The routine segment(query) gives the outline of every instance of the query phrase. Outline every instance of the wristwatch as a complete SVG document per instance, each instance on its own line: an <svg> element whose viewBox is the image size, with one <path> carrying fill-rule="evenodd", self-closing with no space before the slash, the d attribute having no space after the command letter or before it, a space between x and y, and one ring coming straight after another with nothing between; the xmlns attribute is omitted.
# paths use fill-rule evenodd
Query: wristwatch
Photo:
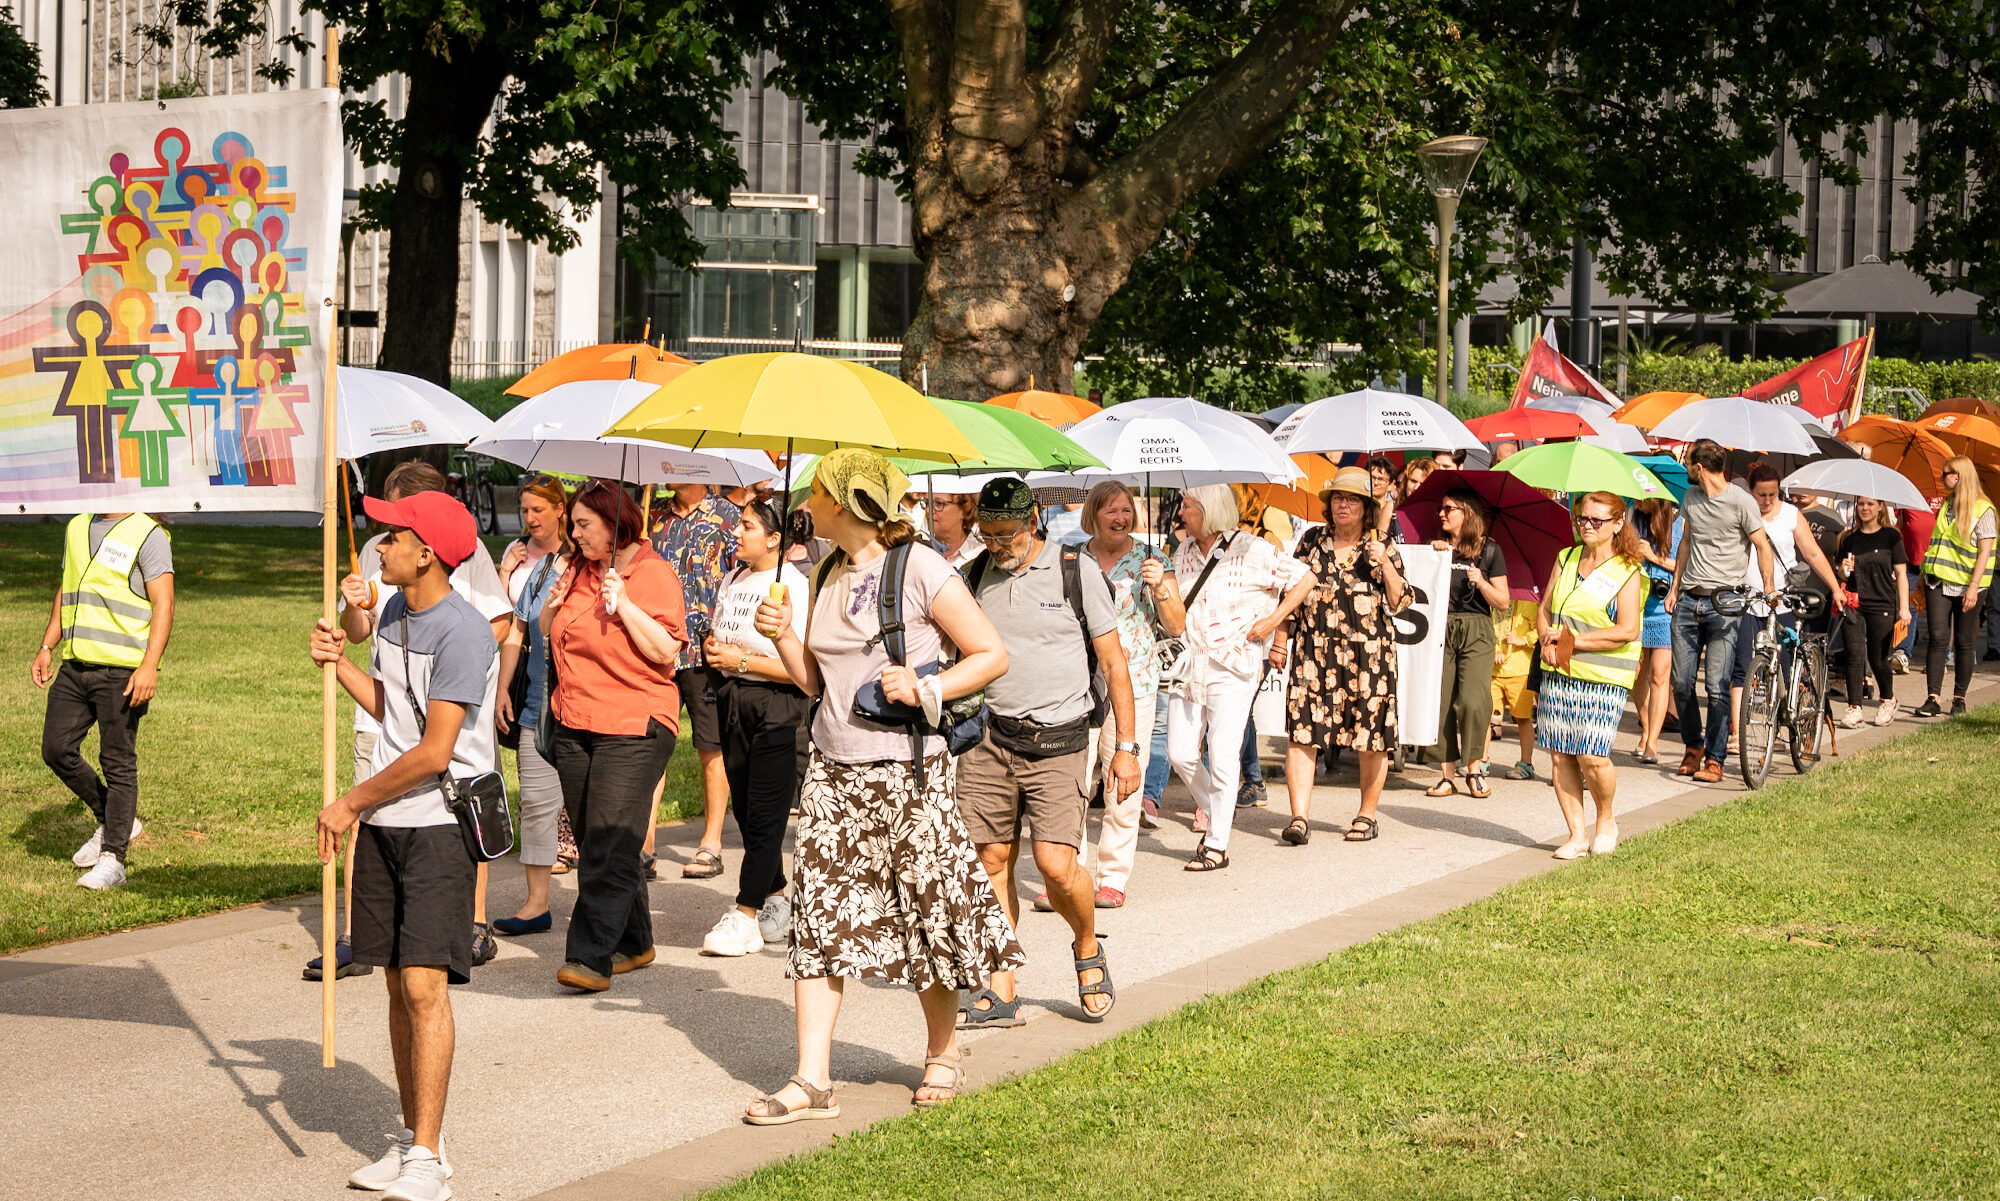
<svg viewBox="0 0 2000 1201"><path fill-rule="evenodd" d="M1129 753L1135 756L1140 753L1140 745L1136 742L1116 742L1114 748L1115 752Z"/></svg>

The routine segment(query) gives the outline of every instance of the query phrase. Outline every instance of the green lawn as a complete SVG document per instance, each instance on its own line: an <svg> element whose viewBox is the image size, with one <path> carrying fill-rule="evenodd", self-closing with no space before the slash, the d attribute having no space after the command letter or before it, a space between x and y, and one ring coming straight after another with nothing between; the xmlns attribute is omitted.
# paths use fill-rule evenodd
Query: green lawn
<svg viewBox="0 0 2000 1201"><path fill-rule="evenodd" d="M318 529L184 525L174 529L178 611L158 696L140 729L140 813L146 826L131 855L129 886L101 894L77 888L69 855L91 832L95 821L40 762L43 698L28 675L59 576L61 523L0 525L0 644L7 666L0 674L0 952L317 890L319 875L309 835L320 801L320 682L304 651L305 635L321 609ZM699 783L692 753L674 755L662 820L699 810ZM341 787L347 784L352 705L341 695ZM84 752L95 761L94 734Z"/></svg>
<svg viewBox="0 0 2000 1201"><path fill-rule="evenodd" d="M1465 908L1204 1003L935 1112L885 1122L824 1152L781 1163L711 1196L722 1198L972 1197L1007 1198L1813 1198L1991 1197L2000 1192L1995 1132L2000 1126L2000 874L1993 868L2000 823L1991 783L2000 773L2000 707L1993 707L1713 810Z"/></svg>

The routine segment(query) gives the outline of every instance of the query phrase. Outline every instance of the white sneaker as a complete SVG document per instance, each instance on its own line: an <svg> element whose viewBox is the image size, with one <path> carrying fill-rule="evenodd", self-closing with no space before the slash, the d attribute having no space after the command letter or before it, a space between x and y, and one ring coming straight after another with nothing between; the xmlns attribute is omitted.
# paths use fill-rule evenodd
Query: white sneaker
<svg viewBox="0 0 2000 1201"><path fill-rule="evenodd" d="M453 1193L447 1181L451 1174L449 1166L425 1148L414 1147L402 1158L398 1177L382 1192L386 1201L449 1201Z"/></svg>
<svg viewBox="0 0 2000 1201"><path fill-rule="evenodd" d="M1846 713L1841 719L1839 724L1844 728L1853 729L1861 728L1865 724L1866 719L1862 709L1858 706L1850 706Z"/></svg>
<svg viewBox="0 0 2000 1201"><path fill-rule="evenodd" d="M105 831L103 825L99 823L92 836L72 855L72 861L75 866L82 868L91 868L97 863L102 851L103 840ZM144 826L135 816L132 829L129 839L136 839Z"/></svg>
<svg viewBox="0 0 2000 1201"><path fill-rule="evenodd" d="M1881 726L1891 725L1896 716L1897 710L1896 702L1889 700L1881 704L1874 719L1874 724Z"/></svg>
<svg viewBox="0 0 2000 1201"><path fill-rule="evenodd" d="M91 870L77 880L78 886L93 890L104 890L126 884L127 877L122 864L116 856L100 855Z"/></svg>
<svg viewBox="0 0 2000 1201"><path fill-rule="evenodd" d="M736 957L762 952L764 939L757 920L731 906L705 937L702 947L703 954L714 956Z"/></svg>
<svg viewBox="0 0 2000 1201"><path fill-rule="evenodd" d="M792 923L792 906L786 897L781 894L775 894L767 898L756 919L764 943L784 943L788 941Z"/></svg>
<svg viewBox="0 0 2000 1201"><path fill-rule="evenodd" d="M383 1191L397 1181L402 1173L404 1160L414 1146L414 1131L405 1128L392 1137L392 1146L380 1159L353 1172L348 1179L349 1187L370 1191ZM448 1162L442 1161L443 1175L448 1179L453 1171Z"/></svg>

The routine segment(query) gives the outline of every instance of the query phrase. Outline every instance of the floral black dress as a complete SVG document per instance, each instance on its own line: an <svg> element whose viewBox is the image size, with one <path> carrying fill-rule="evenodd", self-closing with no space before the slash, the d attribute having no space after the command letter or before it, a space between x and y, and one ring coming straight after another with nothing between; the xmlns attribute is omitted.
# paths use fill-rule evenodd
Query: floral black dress
<svg viewBox="0 0 2000 1201"><path fill-rule="evenodd" d="M1380 571L1369 564L1364 547L1351 548L1352 560L1343 566L1333 548L1333 530L1321 525L1303 535L1294 553L1320 581L1292 617L1292 659L1287 701L1290 742L1324 748L1334 745L1369 751L1391 751L1397 739L1395 635ZM1401 552L1389 544L1385 556L1402 572Z"/></svg>

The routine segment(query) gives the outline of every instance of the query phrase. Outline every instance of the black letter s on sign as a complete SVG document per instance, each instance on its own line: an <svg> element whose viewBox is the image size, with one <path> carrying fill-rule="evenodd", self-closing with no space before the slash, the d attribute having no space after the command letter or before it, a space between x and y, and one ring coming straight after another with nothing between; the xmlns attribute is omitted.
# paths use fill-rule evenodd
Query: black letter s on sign
<svg viewBox="0 0 2000 1201"><path fill-rule="evenodd" d="M1427 635L1429 623L1428 617L1420 608L1429 602L1425 591L1413 583L1407 583L1412 596L1412 603L1399 612L1392 615L1392 624L1395 631L1397 643L1401 645L1414 645L1422 642Z"/></svg>

